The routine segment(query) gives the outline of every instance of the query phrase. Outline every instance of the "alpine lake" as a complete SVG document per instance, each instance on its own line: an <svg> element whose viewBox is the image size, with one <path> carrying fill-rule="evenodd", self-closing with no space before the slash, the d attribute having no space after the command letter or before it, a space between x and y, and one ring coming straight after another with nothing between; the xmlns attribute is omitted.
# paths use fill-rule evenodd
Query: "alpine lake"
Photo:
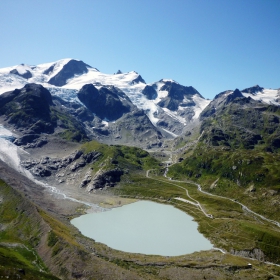
<svg viewBox="0 0 280 280"><path fill-rule="evenodd" d="M82 234L117 250L133 253L139 253L148 255L177 256L192 253L197 251L213 249L213 245L201 234L197 231L197 223L193 221L193 218L182 211L177 209L173 206L161 204L149 201L139 201L134 203L102 212L86 214L72 220L71 223L80 230Z"/></svg>

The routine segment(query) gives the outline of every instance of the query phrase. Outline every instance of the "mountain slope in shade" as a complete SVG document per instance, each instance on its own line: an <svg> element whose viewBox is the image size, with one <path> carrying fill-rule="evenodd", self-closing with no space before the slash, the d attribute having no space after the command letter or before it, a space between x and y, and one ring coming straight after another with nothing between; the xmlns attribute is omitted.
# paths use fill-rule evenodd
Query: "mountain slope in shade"
<svg viewBox="0 0 280 280"><path fill-rule="evenodd" d="M113 86L108 88L106 87L99 87L99 90L91 84L86 84L80 90L77 95L81 102L96 115L101 119L105 119L109 121L113 121L120 118L124 114L129 112L136 108L129 99L122 91L117 88Z"/></svg>
<svg viewBox="0 0 280 280"><path fill-rule="evenodd" d="M41 132L49 133L54 131L54 127L52 122L50 106L53 105L52 98L50 92L46 89L40 85L32 84L26 84L21 90L17 89L13 91L5 93L0 96L0 114L6 115L8 119L9 123L15 124L17 128L23 127L24 128L30 128L31 131L38 130L34 127L37 123L40 127Z"/></svg>

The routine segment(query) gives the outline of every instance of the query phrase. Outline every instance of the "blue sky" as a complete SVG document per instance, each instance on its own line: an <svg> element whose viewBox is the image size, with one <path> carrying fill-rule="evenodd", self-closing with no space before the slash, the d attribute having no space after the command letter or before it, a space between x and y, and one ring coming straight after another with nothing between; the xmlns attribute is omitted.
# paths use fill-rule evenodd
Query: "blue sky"
<svg viewBox="0 0 280 280"><path fill-rule="evenodd" d="M116 0L6 0L0 0L0 68L22 63L37 64L55 61L64 58L77 58L105 73L114 73L119 69L124 72L135 70L149 83L165 78L171 78L184 85L194 87L206 98L212 98L221 91L238 88L243 89L257 84L267 88L280 88L280 0L168 0Z"/></svg>

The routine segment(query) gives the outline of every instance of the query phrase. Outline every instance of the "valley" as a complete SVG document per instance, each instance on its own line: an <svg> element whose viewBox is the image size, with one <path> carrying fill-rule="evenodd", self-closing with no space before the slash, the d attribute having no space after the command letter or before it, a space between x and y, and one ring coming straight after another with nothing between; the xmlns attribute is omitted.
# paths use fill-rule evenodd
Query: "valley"
<svg viewBox="0 0 280 280"><path fill-rule="evenodd" d="M16 279L253 279L280 279L280 228L279 212L280 208L279 123L279 90L264 89L258 86L242 90L226 91L219 94L212 100L206 100L193 87L183 86L172 80L166 79L147 85L142 77L136 71L111 75L102 73L81 61L69 59L37 66L21 65L0 70L0 180L0 276ZM147 200L173 206L190 215L198 225L198 231L213 244L214 249L178 256L148 255L118 251L84 236L71 224L71 220L84 214L105 211L141 200Z"/></svg>

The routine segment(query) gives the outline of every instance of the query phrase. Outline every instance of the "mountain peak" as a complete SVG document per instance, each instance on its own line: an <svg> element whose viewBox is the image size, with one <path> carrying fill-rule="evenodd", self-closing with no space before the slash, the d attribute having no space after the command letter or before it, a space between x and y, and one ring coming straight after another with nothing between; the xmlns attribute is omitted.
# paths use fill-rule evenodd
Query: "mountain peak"
<svg viewBox="0 0 280 280"><path fill-rule="evenodd" d="M143 77L136 72L134 70L133 72L138 75L135 79L131 81L132 86L134 84L136 84L141 83L146 84L145 80L142 78Z"/></svg>
<svg viewBox="0 0 280 280"><path fill-rule="evenodd" d="M264 88L259 86L260 85L255 85L255 86L248 88L246 88L240 92L255 94L255 93L263 91Z"/></svg>
<svg viewBox="0 0 280 280"><path fill-rule="evenodd" d="M162 79L158 82L169 83L174 83L178 84L179 83L172 79Z"/></svg>
<svg viewBox="0 0 280 280"><path fill-rule="evenodd" d="M65 63L60 71L48 81L48 83L56 86L60 86L60 87L65 85L68 79L72 78L76 75L80 75L86 73L88 73L88 68L93 68L82 61L74 60L75 59L71 59L66 63ZM50 68L45 71L45 73L50 71L53 66L50 67Z"/></svg>
<svg viewBox="0 0 280 280"><path fill-rule="evenodd" d="M237 98L242 98L244 97L240 91L239 89L235 89L233 92L226 97L226 104L236 99Z"/></svg>

